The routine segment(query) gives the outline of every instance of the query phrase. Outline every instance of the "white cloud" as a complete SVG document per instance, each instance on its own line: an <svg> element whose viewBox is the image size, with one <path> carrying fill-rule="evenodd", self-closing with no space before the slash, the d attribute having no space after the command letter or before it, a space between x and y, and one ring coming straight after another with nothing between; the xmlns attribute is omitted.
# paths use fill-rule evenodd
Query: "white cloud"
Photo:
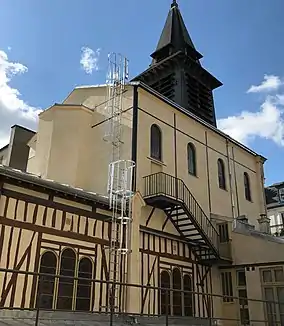
<svg viewBox="0 0 284 326"><path fill-rule="evenodd" d="M42 111L31 106L21 99L21 94L18 89L13 88L10 84L13 77L20 74L26 73L29 69L21 63L13 62L9 61L6 53L0 50L0 147L4 146L9 140L10 127L15 124L19 124L24 126L28 128L35 128L38 114Z"/></svg>
<svg viewBox="0 0 284 326"><path fill-rule="evenodd" d="M247 145L257 137L272 141L280 146L284 146L284 95L280 91L279 94L271 95L267 94L265 99L257 112L242 111L239 115L231 116L223 119L219 119L217 123L218 124L218 128L243 144ZM277 89L279 90L281 86L281 80L278 76L273 76L274 82L267 83L269 76L265 75L264 80L259 86L253 86L268 90L270 86L270 92Z"/></svg>
<svg viewBox="0 0 284 326"><path fill-rule="evenodd" d="M92 74L94 70L95 71L98 71L99 69L99 60L101 49L99 48L96 50L95 51L88 47L82 47L81 50L81 58L80 63L82 67L87 74Z"/></svg>
<svg viewBox="0 0 284 326"><path fill-rule="evenodd" d="M277 76L273 75L264 75L264 79L260 85L253 85L248 89L247 93L255 93L266 92L275 91L279 89L279 87L283 85L283 81Z"/></svg>
<svg viewBox="0 0 284 326"><path fill-rule="evenodd" d="M281 146L284 146L284 120L282 115L283 111L272 98L267 98L261 106L259 111L254 113L254 112L243 111L240 115L236 116L231 116L227 118L218 120L218 126L221 130L229 135L233 138L246 145L252 140L256 137L260 137L265 139L274 141L276 143Z"/></svg>

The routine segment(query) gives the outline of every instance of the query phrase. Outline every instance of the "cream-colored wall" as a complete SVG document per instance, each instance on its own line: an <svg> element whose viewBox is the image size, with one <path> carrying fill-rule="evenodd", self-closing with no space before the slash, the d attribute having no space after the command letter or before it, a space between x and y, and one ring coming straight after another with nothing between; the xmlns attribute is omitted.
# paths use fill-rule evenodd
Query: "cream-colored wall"
<svg viewBox="0 0 284 326"><path fill-rule="evenodd" d="M80 150L85 144L85 138L89 131L92 112L79 108L81 107L73 108L65 107L54 108L53 119L53 127L49 162L47 172L47 178L78 187L82 187L83 185L78 174L80 171L80 165L84 166L80 154ZM88 157L90 152L85 150L84 157Z"/></svg>
<svg viewBox="0 0 284 326"><path fill-rule="evenodd" d="M83 105L87 107L92 109L104 102L106 101L106 94L107 96L106 87L104 86L94 86L96 87L88 86L84 87L79 87L74 89L63 102L63 104L76 105Z"/></svg>
<svg viewBox="0 0 284 326"><path fill-rule="evenodd" d="M281 240L275 239L271 236L266 236L247 234L232 232L231 236L232 238L232 252L234 264L239 265L243 264L258 263L271 263L279 261L284 261L284 240L281 244Z"/></svg>
<svg viewBox="0 0 284 326"><path fill-rule="evenodd" d="M101 194L106 194L107 189L108 171L109 164L112 160L112 152L111 137L109 133L110 127L110 121L106 115L105 108L105 104L104 102L96 106L92 116L92 123L91 136L88 142L88 146L90 153L89 168L85 170L86 176L89 180L90 185L89 189ZM133 103L133 93L132 89L130 89L123 94L123 106L121 136L122 141L120 147L120 155L119 159L124 160L131 160L132 142L132 119L133 111L132 107Z"/></svg>
<svg viewBox="0 0 284 326"><path fill-rule="evenodd" d="M52 114L54 112L44 112L45 114L43 118L40 114L38 124L38 129L36 145L36 156L34 160L33 164L29 162L27 169L29 172L41 175L42 178L46 178L48 174L48 169L52 140L53 125Z"/></svg>
<svg viewBox="0 0 284 326"><path fill-rule="evenodd" d="M39 174L43 177L101 194L105 194L107 190L108 166L112 158L111 153L111 143L104 138L110 125L106 112L106 105L105 101L106 91L105 87L83 89L75 89L65 101L69 105L56 105L42 113L39 118L39 125L37 138L35 158L30 158L28 167L28 171L34 173ZM131 159L132 117L133 92L132 88L129 88L123 95L122 135L121 154L120 159ZM88 104L93 110L81 105L73 104L78 103Z"/></svg>
<svg viewBox="0 0 284 326"><path fill-rule="evenodd" d="M143 194L144 188L142 177L160 171L173 175L177 172L177 176L184 181L207 215L211 213L232 218L244 214L248 216L250 223L256 225L259 214L265 212L261 173L262 165L258 158L229 141L222 136L206 127L153 96L139 88L139 108L138 129L137 162L138 189ZM106 87L101 87L75 89L64 102L70 105L56 107L43 113L40 117L36 154L36 159L29 163L29 171L39 173L44 177L92 191L105 194L107 182L108 165L111 159L111 146L103 138L107 129L107 122L104 115L106 106L105 101ZM123 139L121 158L131 159L133 88L129 87L123 97L124 118ZM162 162L158 162L150 158L150 126L154 123L158 124L162 131L163 140L162 156ZM190 141L195 145L197 158L197 177L190 175L187 170L187 145ZM217 158L223 159L225 165L227 190L223 190L218 187ZM246 171L249 175L251 184L252 202L246 201L244 193L243 175ZM174 134L174 125L176 125L177 158L175 163ZM76 103L85 104L95 109L92 114L90 110L75 105Z"/></svg>
<svg viewBox="0 0 284 326"><path fill-rule="evenodd" d="M137 166L138 184L139 189L143 194L144 188L143 177L152 173L162 171L174 176L177 169L177 176L184 181L207 215L211 213L230 217L246 214L251 224L258 225L257 221L259 214L265 211L263 196L263 187L260 173L261 165L258 158L225 138L219 134L154 97L142 89L139 89L138 139L138 162ZM150 128L153 123L157 124L162 130L162 163L154 164L150 158ZM197 166L197 177L189 175L187 171L187 145L190 141L196 146ZM220 189L218 184L217 161L220 157L224 161L226 173L226 182L227 190ZM249 174L251 186L252 202L245 200L243 177L244 171ZM174 127L176 123L177 165L175 168Z"/></svg>
<svg viewBox="0 0 284 326"><path fill-rule="evenodd" d="M255 299L250 301L249 300L248 304L250 315L251 320L265 320L265 316L264 303L260 300L264 300L262 293L263 289L262 288L259 267L255 267L253 271L250 267L250 270L245 272L246 276L246 280L247 296L250 299ZM268 269L272 267L268 265Z"/></svg>

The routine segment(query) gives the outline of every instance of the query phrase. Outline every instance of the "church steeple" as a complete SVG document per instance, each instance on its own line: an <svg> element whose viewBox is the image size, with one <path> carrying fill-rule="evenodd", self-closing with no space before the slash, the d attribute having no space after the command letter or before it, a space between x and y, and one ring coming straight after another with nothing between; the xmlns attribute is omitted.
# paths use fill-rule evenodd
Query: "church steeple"
<svg viewBox="0 0 284 326"><path fill-rule="evenodd" d="M170 11L169 12L155 52L150 56L154 59L152 63L155 63L178 51L183 51L187 53L195 60L201 59L202 55L197 52L191 39L188 32L179 9L177 2L173 0Z"/></svg>
<svg viewBox="0 0 284 326"><path fill-rule="evenodd" d="M155 52L151 54L152 62L148 69L133 80L140 80L147 84L154 89L212 125L216 126L216 122L212 91L223 84L202 67L199 61L202 56L196 49L187 30L180 11L177 1L173 0Z"/></svg>

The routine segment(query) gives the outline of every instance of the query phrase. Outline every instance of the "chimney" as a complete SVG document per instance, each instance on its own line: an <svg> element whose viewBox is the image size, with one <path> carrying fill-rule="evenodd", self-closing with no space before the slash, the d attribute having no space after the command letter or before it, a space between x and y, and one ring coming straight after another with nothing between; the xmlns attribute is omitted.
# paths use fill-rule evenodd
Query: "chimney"
<svg viewBox="0 0 284 326"><path fill-rule="evenodd" d="M270 218L268 218L266 214L261 214L259 219L258 220L259 226L259 230L263 233L270 234Z"/></svg>

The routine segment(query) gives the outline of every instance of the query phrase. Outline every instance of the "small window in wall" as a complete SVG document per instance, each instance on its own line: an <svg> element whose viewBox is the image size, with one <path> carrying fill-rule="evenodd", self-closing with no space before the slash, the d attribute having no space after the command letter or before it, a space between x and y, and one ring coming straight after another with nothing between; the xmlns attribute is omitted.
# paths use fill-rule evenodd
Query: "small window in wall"
<svg viewBox="0 0 284 326"><path fill-rule="evenodd" d="M220 242L222 243L226 243L229 242L229 238L228 223L222 223L218 224L218 229L220 238Z"/></svg>
<svg viewBox="0 0 284 326"><path fill-rule="evenodd" d="M43 254L41 258L40 267L40 273L45 274L40 276L38 286L37 307L44 309L52 309L53 305L54 298L55 280L56 269L57 263L57 257L53 252L49 251Z"/></svg>
<svg viewBox="0 0 284 326"><path fill-rule="evenodd" d="M283 268L281 267L274 267L276 268L267 269L261 271L262 275L262 281L264 284L267 283L280 283L284 282L284 277Z"/></svg>
<svg viewBox="0 0 284 326"><path fill-rule="evenodd" d="M162 136L160 128L155 124L154 123L151 127L151 131L150 140L151 141L150 148L150 156L155 159L161 161L162 159Z"/></svg>
<svg viewBox="0 0 284 326"><path fill-rule="evenodd" d="M233 294L232 277L231 272L222 272L221 275L222 290L223 298L223 302L233 302Z"/></svg>
<svg viewBox="0 0 284 326"><path fill-rule="evenodd" d="M226 182L225 171L225 167L224 163L222 159L218 159L217 163L218 171L218 176L219 188L226 190Z"/></svg>
<svg viewBox="0 0 284 326"><path fill-rule="evenodd" d="M191 143L190 142L187 146L187 150L188 164L188 170L189 174L196 176L196 151L195 146Z"/></svg>
<svg viewBox="0 0 284 326"><path fill-rule="evenodd" d="M176 267L173 271L173 289L180 290L178 291L173 291L173 315L177 315L178 316L182 315L182 292L179 291L183 288L181 288L181 273L179 269L177 268Z"/></svg>
<svg viewBox="0 0 284 326"><path fill-rule="evenodd" d="M57 305L57 309L64 310L71 310L72 306L74 291L74 281L76 262L76 256L73 250L68 248L64 250L61 257L60 270L60 276L58 282L58 290Z"/></svg>
<svg viewBox="0 0 284 326"><path fill-rule="evenodd" d="M76 310L86 311L90 311L91 298L92 280L91 282L92 276L92 263L90 259L86 258L83 258L80 260L78 274L77 291L76 306Z"/></svg>
<svg viewBox="0 0 284 326"><path fill-rule="evenodd" d="M237 270L237 290L239 301L238 299L240 317L241 325L250 325L250 318L248 302L247 295L246 280L246 276L245 269L239 269L241 270Z"/></svg>
<svg viewBox="0 0 284 326"><path fill-rule="evenodd" d="M246 286L246 279L245 270L240 270L238 271L237 272L237 283L238 281L237 285L240 286Z"/></svg>
<svg viewBox="0 0 284 326"><path fill-rule="evenodd" d="M185 316L193 316L193 294L189 292L185 292L184 295L184 312ZM190 275L185 274L187 275L184 275L184 291L191 291L193 290L192 285L192 280L190 276Z"/></svg>
<svg viewBox="0 0 284 326"><path fill-rule="evenodd" d="M179 268L174 268L172 272L162 271L160 275L160 283L161 287L160 294L160 311L162 315L166 315L185 316L193 316L194 312L194 298L192 293L193 287L192 276L188 274L183 274Z"/></svg>
<svg viewBox="0 0 284 326"><path fill-rule="evenodd" d="M170 274L166 271L162 271L161 274L160 278L161 282L161 289L162 287L161 294L161 313L162 315L171 314L170 305L170 291L165 290L168 289L170 289Z"/></svg>
<svg viewBox="0 0 284 326"><path fill-rule="evenodd" d="M249 174L245 172L244 175L244 182L245 196L246 200L251 201L251 195L250 180L248 175Z"/></svg>

